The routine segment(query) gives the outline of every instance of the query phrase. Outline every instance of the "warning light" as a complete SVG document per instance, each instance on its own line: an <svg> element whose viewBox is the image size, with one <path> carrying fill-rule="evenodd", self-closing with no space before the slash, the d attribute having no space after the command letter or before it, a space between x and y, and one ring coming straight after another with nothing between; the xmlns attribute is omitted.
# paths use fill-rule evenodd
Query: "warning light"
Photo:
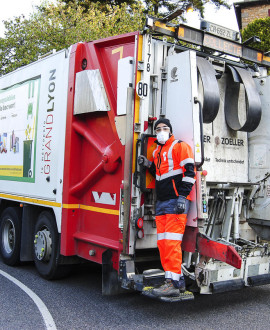
<svg viewBox="0 0 270 330"><path fill-rule="evenodd" d="M144 236L144 231L145 230L141 229L137 231L137 238L142 239Z"/></svg>
<svg viewBox="0 0 270 330"><path fill-rule="evenodd" d="M137 219L136 223L136 227L140 229L144 228L143 227L143 217L142 219L141 217Z"/></svg>
<svg viewBox="0 0 270 330"><path fill-rule="evenodd" d="M208 172L205 170L203 170L201 174L204 176L207 176Z"/></svg>
<svg viewBox="0 0 270 330"><path fill-rule="evenodd" d="M193 6L190 4L186 6L186 12L188 13L192 13L194 10Z"/></svg>

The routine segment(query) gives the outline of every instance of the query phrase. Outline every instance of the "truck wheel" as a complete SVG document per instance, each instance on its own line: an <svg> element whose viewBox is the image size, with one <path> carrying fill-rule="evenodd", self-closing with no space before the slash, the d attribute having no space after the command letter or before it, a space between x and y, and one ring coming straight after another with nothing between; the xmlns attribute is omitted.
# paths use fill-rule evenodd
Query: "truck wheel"
<svg viewBox="0 0 270 330"><path fill-rule="evenodd" d="M35 226L34 235L34 260L36 268L39 274L44 278L48 280L58 279L66 276L68 272L69 268L63 265L58 265L59 254L60 246L59 234L57 228L54 216L48 211L43 211L39 216Z"/></svg>
<svg viewBox="0 0 270 330"><path fill-rule="evenodd" d="M12 266L14 266L18 264L20 260L21 231L21 216L20 209L15 207L7 207L2 214L0 221L0 252L2 257L5 264Z"/></svg>

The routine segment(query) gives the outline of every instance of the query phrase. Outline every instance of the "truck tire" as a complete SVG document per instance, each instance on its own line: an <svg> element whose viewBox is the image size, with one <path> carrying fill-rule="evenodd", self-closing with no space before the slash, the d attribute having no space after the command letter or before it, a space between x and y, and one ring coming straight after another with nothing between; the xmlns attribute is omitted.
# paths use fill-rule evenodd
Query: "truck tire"
<svg viewBox="0 0 270 330"><path fill-rule="evenodd" d="M1 216L0 223L0 252L3 260L6 265L14 266L18 264L20 260L21 233L21 215L20 208L16 207L9 207L5 209Z"/></svg>
<svg viewBox="0 0 270 330"><path fill-rule="evenodd" d="M34 260L36 268L39 274L44 278L48 280L58 279L67 276L69 272L70 268L67 266L58 264L60 247L60 237L57 229L56 222L54 217L51 213L47 211L43 211L39 216L35 226L33 243Z"/></svg>

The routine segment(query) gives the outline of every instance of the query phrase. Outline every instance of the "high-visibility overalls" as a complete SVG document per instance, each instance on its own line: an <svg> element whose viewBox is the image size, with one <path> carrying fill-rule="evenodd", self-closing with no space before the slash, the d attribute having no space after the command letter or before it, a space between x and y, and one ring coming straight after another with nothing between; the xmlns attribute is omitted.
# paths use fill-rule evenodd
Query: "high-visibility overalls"
<svg viewBox="0 0 270 330"><path fill-rule="evenodd" d="M186 203L186 213L188 212L190 200L189 194L195 181L194 162L193 152L189 145L182 141L175 140L173 134L168 141L163 145L159 144L153 153L153 162L150 170L153 174L155 170L157 199L156 210L157 242L160 254L161 262L165 272L165 278L171 279L175 281L179 281L181 274L182 254L181 245L187 219L187 214L177 214L176 208L177 204L177 198L181 195L187 198Z"/></svg>

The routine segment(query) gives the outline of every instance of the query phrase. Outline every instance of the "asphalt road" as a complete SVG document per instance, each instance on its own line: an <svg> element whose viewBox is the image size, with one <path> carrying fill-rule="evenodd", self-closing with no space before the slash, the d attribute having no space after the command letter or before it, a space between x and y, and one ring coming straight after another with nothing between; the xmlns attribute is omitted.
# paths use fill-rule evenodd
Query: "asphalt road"
<svg viewBox="0 0 270 330"><path fill-rule="evenodd" d="M178 303L165 303L149 299L141 296L137 293L129 293L111 297L101 296L101 266L79 266L68 279L49 282L39 277L33 264L29 263L15 268L8 267L0 261L0 271L7 273L18 280L39 297L47 308L53 319L57 329L188 329L269 329L270 311L270 285L236 291L230 293L196 297L194 301ZM31 298L19 287L0 273L0 329L47 329L40 310Z"/></svg>

